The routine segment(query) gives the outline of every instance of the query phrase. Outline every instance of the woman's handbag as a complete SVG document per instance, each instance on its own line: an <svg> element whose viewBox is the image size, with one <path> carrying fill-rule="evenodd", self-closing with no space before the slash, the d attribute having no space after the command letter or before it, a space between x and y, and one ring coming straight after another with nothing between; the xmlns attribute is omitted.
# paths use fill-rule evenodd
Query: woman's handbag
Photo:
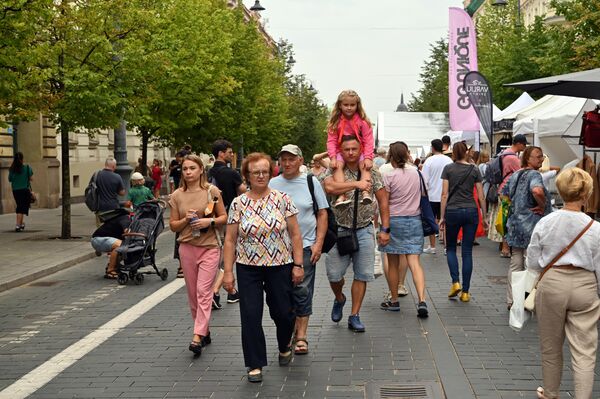
<svg viewBox="0 0 600 399"><path fill-rule="evenodd" d="M524 304L524 308L534 313L535 309L535 296L537 291L537 287L540 281L543 277L546 272L552 268L559 259L578 241L593 224L595 220L591 220L586 226L573 240L573 241L554 257L552 260L544 269L540 274L534 287L526 298Z"/></svg>
<svg viewBox="0 0 600 399"><path fill-rule="evenodd" d="M506 224L508 219L509 211L511 203L509 198L505 196L501 196L498 205L498 211L497 216L495 222L495 227L497 232L502 236L506 236Z"/></svg>
<svg viewBox="0 0 600 399"><path fill-rule="evenodd" d="M439 228L437 223L428 197L428 193L421 172L417 169L418 175L419 173L421 195L420 199L421 219L423 229L423 233L424 237L427 237L439 233Z"/></svg>
<svg viewBox="0 0 600 399"><path fill-rule="evenodd" d="M349 255L359 250L359 245L357 235L356 233L357 215L358 202L359 192L357 188L354 193L354 201L353 220L353 224L351 229L344 230L338 231L337 236L337 247L339 255L342 256Z"/></svg>
<svg viewBox="0 0 600 399"><path fill-rule="evenodd" d="M35 193L33 192L31 188L29 189L30 191L30 203L32 204L36 202L37 201L37 197Z"/></svg>

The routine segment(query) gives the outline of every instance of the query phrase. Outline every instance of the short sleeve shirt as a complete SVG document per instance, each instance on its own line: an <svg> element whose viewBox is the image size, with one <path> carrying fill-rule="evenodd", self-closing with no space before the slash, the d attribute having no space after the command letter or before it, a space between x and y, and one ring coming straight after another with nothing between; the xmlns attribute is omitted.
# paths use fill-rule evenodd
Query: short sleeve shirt
<svg viewBox="0 0 600 399"><path fill-rule="evenodd" d="M513 174L508 181L504 190L505 194L509 195L511 202L511 210L507 222L507 231L506 240L510 246L518 248L526 248L529 244L536 223L544 216L533 213L530 209L536 206L537 204L531 192L532 188L539 187L543 188L546 201L544 215L550 214L551 210L550 196L543 183L542 175L537 171L533 170L521 170Z"/></svg>
<svg viewBox="0 0 600 399"><path fill-rule="evenodd" d="M396 168L391 172L384 175L383 179L386 191L390 193L389 200L389 204L390 216L415 216L420 215L421 183L418 170L415 166L406 164L404 168Z"/></svg>
<svg viewBox="0 0 600 399"><path fill-rule="evenodd" d="M129 190L127 197L133 204L135 206L137 206L145 201L154 199L153 195L149 188L143 185L138 186L132 186Z"/></svg>
<svg viewBox="0 0 600 399"><path fill-rule="evenodd" d="M124 189L123 180L122 182L121 176L111 170L103 169L97 174L96 182L98 189L98 196L99 204L98 211L101 212L118 209L120 206L118 196L119 192Z"/></svg>
<svg viewBox="0 0 600 399"><path fill-rule="evenodd" d="M223 162L217 160L209 171L209 176L214 184L221 190L224 203L226 210L228 210L234 198L237 197L237 189L242 183L242 179L239 173L235 170L229 167Z"/></svg>
<svg viewBox="0 0 600 399"><path fill-rule="evenodd" d="M228 214L228 224L238 224L238 236L236 245L237 263L253 266L279 266L293 263L292 252L292 243L287 228L287 218L294 215L298 214L298 210L288 195L273 188L268 195L263 198L253 200L245 193L233 199Z"/></svg>
<svg viewBox="0 0 600 399"><path fill-rule="evenodd" d="M316 242L316 217L314 213L313 202L308 186L307 174L301 174L293 179L287 179L282 175L276 177L270 180L269 187L276 189L287 194L293 201L298 211L298 221L302 235L304 248L311 246ZM315 176L310 176L313 180L314 192L318 209L325 209L329 207L323 188Z"/></svg>
<svg viewBox="0 0 600 399"><path fill-rule="evenodd" d="M477 166L470 164L464 164L455 162L444 167L441 178L448 181L448 197L446 209L477 208L473 192L475 183L483 181L481 175Z"/></svg>
<svg viewBox="0 0 600 399"><path fill-rule="evenodd" d="M341 208L339 207L334 207L333 210L337 224L342 227L348 228L352 228L354 205L354 197L355 189L350 192L346 193L349 200L351 200L349 206ZM366 204L362 204L359 197L357 216L357 228L362 228L366 227L373 222L373 218L375 210L375 203ZM383 183L380 172L375 169L371 169L371 176L372 188L371 195L383 188ZM345 181L358 181L358 171L353 171L345 166L344 171ZM332 169L328 169L324 178L332 178L333 174Z"/></svg>
<svg viewBox="0 0 600 399"><path fill-rule="evenodd" d="M16 173L9 170L9 182L10 180L12 190L16 190L27 189L29 186L29 180L33 173L32 169L28 164L24 164L21 169L21 173Z"/></svg>

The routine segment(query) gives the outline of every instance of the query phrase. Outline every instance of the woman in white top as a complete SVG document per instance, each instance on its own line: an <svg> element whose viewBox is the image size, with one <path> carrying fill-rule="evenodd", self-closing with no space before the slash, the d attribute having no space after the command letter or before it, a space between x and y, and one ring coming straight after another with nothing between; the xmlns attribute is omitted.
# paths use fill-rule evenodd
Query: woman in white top
<svg viewBox="0 0 600 399"><path fill-rule="evenodd" d="M572 358L572 367L574 375L575 397L579 399L592 398L596 353L598 342L597 322L600 316L600 303L597 279L600 268L600 223L594 222L581 238L569 249L543 277L539 282L535 302L541 348L543 379L543 387L538 387L538 398L558 398L563 364L562 351L565 335L568 341ZM527 249L527 267L540 272L554 257L571 243L576 236L587 226L592 219L580 210L591 195L593 184L592 179L588 173L578 168L573 168L560 173L556 181L556 186L565 204L562 210L550 214L541 219L534 228L530 243Z"/></svg>

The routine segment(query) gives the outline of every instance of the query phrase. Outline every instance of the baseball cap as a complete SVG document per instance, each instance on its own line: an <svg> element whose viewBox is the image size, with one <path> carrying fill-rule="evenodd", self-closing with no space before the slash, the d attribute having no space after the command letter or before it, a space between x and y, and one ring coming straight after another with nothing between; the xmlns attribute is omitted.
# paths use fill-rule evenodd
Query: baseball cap
<svg viewBox="0 0 600 399"><path fill-rule="evenodd" d="M287 144L282 147L277 157L280 157L282 153L286 152L296 156L303 157L301 149L296 145L291 144Z"/></svg>
<svg viewBox="0 0 600 399"><path fill-rule="evenodd" d="M529 144L525 135L521 134L516 134L518 135L513 136L513 144L517 144L518 143L527 145Z"/></svg>
<svg viewBox="0 0 600 399"><path fill-rule="evenodd" d="M144 178L142 174L138 172L134 172L131 177L132 180L143 180Z"/></svg>

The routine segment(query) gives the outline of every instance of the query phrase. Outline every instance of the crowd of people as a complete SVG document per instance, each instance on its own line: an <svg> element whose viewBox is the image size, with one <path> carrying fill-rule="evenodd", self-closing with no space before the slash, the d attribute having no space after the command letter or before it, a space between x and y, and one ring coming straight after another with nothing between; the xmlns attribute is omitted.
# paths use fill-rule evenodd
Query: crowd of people
<svg viewBox="0 0 600 399"><path fill-rule="evenodd" d="M570 345L577 398L591 398L597 345L597 322L600 312L596 274L600 266L599 224L581 210L593 191L592 178L579 167L561 171L555 184L564 202L563 209L554 211L541 169L545 157L541 148L529 144L523 135L514 135L511 146L492 158L484 150L479 154L462 141L452 144L447 136L431 141L431 153L423 159L414 159L406 142L393 142L388 149L374 149L372 129L357 93L350 90L340 93L328 123L327 152L315 154L307 165L301 148L294 144L283 145L274 162L268 154L257 152L246 155L239 172L233 169L233 145L225 139L214 142L210 162L184 147L169 166L169 227L176 233L175 256L179 261L178 277L184 278L194 330L188 349L198 356L212 342L209 325L212 311L221 309L220 289L227 291L227 303L239 303L242 345L248 382L261 382L268 352L263 326L264 294L271 319L275 322L279 365L288 366L293 356L309 354L309 327L317 264L323 257L331 292L331 321L342 322L348 299L347 327L358 334L367 330L360 316L368 284L375 279L375 252L381 253L389 294L379 306L383 311L400 312L400 296L406 295L405 278L410 270L418 299L414 315L428 318L426 280L421 255L445 253L449 272L449 298L471 302L471 279L473 272L473 248L483 236L497 242L500 256L508 258L507 309L512 308L511 274L526 268L535 272L552 270L539 283L535 298L541 347L543 386L536 391L539 398L558 398L562 366L562 344L566 337ZM109 158L95 180L99 190L99 222L104 222L93 235L92 244L97 251L111 253L105 276L116 279L116 251L127 228L126 218L118 213L120 196L125 194L123 182L115 172L115 159ZM28 194L33 171L16 155L10 177L18 207L16 231L22 230L30 201ZM157 160L146 175L143 167L132 176L133 185L127 197L133 207L160 196L160 183L146 188L148 178L161 181L165 173ZM438 232L425 227L425 208L431 209ZM351 283L346 284L348 267L352 267ZM461 263L456 253L460 245Z"/></svg>

